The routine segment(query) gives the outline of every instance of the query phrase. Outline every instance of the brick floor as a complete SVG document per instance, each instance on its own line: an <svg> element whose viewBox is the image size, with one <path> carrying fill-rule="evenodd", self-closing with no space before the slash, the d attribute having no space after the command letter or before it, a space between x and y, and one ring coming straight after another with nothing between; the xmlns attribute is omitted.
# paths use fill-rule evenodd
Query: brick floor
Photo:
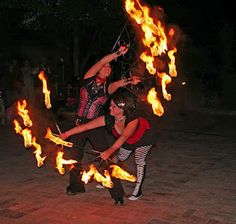
<svg viewBox="0 0 236 224"><path fill-rule="evenodd" d="M21 137L15 134L13 128L9 126L0 126L0 147L1 151L0 162L0 181L1 185L0 198L0 224L75 224L92 223L101 224L105 223L130 224L236 224L236 135L235 128L236 116L228 116L196 113L176 115L170 118L168 114L163 118L151 117L157 133L156 137L157 143L148 156L147 163L147 173L144 185L144 195L139 201L129 201L125 198L125 206L115 207L107 191L95 188L95 182L86 185L86 192L82 194L73 196L67 196L64 191L68 181L68 169L65 175L60 175L54 168L53 158L47 160L42 168L37 168L32 149L25 149ZM135 169L132 155L125 165L130 172L134 173ZM123 182L127 194L131 192L134 184L129 182Z"/></svg>

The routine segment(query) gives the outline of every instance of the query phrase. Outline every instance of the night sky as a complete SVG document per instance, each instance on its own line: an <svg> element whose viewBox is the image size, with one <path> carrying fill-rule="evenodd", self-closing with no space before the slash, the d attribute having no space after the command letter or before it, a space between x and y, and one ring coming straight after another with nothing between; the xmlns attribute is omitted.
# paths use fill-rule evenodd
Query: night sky
<svg viewBox="0 0 236 224"><path fill-rule="evenodd" d="M222 0L210 1L198 0L200 1L190 1L172 0L166 1L146 0L147 3L153 6L157 4L164 8L167 22L176 24L194 39L196 42L214 38L215 32L219 30L228 23L233 24L235 27L234 13L230 4Z"/></svg>
<svg viewBox="0 0 236 224"><path fill-rule="evenodd" d="M141 4L145 3L152 7L159 6L163 8L165 16L165 23L169 25L176 25L181 31L181 35L180 46L178 46L178 59L181 63L180 68L185 71L192 72L191 76L196 76L200 79L204 70L211 79L218 79L218 83L222 82L222 77L218 77L227 74L236 75L236 23L234 17L234 11L232 5L222 0L211 1L201 0L196 1L184 0L142 0ZM0 37L1 41L1 48L7 56L1 55L3 59L14 57L14 54L18 54L17 50L19 45L23 42L28 43L35 38L35 44L40 42L48 49L55 45L57 49L62 49L62 45L67 48L62 53L69 52L68 61L72 62L72 56L73 47L69 36L73 33L65 25L62 30L61 26L50 26L53 22L51 18L47 20L47 16L44 19L45 24L49 24L49 29L38 32L36 38L34 32L31 36L30 30L21 29L17 16L17 9L8 8L4 15L0 10L2 32ZM104 21L101 26L95 23L91 30L91 26L85 27L85 30L80 32L80 37L89 43L92 32L102 30L104 37L102 38L100 49L106 52L111 48L114 41L117 37L121 28L109 27L112 20L104 17ZM124 5L116 0L112 0L118 8L118 12L124 10ZM118 17L120 21L120 27L123 26L126 13L122 13L122 17ZM84 44L81 44L81 49L85 54L87 50ZM73 63L67 66L73 70ZM217 89L224 89L217 84ZM81 2L77 2L77 6L80 7ZM104 33L107 29L110 33ZM210 89L207 85L204 89ZM13 1L5 1L8 2L15 2ZM47 2L54 2L53 0Z"/></svg>

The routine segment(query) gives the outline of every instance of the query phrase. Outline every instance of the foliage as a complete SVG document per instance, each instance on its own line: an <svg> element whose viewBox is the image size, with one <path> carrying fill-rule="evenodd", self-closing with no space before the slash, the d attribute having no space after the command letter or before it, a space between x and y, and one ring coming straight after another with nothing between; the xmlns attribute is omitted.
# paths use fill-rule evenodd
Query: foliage
<svg viewBox="0 0 236 224"><path fill-rule="evenodd" d="M51 39L54 43L49 47L57 49L59 45L64 47L63 54L71 54L67 56L74 63L77 59L79 68L79 73L82 74L90 58L95 55L102 52L109 52L120 30L124 23L124 19L122 1L98 0L2 0L0 3L0 23L4 31L1 38L2 42L9 41L15 41L15 34L21 34L27 31L32 32L39 32L36 36L38 42ZM73 42L75 37L77 38L77 45ZM104 36L106 36L106 41L104 41Z"/></svg>
<svg viewBox="0 0 236 224"><path fill-rule="evenodd" d="M120 1L112 2L108 0L69 0L71 1L65 0L2 0L0 3L0 8L2 13L10 13L11 11L15 11L21 12L22 16L22 21L28 19L29 25L33 26L30 28L34 28L34 22L38 20L43 24L40 25L45 25L43 20L41 20L42 16L54 18L58 25L73 26L75 22L85 23L92 26L97 25L104 23L105 19L109 18L109 20L115 21L119 16L122 9L122 5ZM33 20L32 17L36 17Z"/></svg>

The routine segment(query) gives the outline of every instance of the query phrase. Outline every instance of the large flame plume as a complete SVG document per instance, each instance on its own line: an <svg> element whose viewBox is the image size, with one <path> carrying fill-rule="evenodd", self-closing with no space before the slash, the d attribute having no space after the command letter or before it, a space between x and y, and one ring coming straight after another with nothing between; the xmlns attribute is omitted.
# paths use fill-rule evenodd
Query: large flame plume
<svg viewBox="0 0 236 224"><path fill-rule="evenodd" d="M159 78L162 88L162 95L165 100L171 100L171 94L168 93L166 87L171 81L171 77L177 77L177 72L175 62L175 57L174 55L177 51L177 47L168 47L168 42L174 36L175 32L174 28L170 28L169 31L165 30L165 24L157 18L152 18L151 16L150 7L141 5L140 0L125 0L125 8L127 12L130 16L132 20L136 22L142 31L143 36L142 40L145 50L141 53L140 58L146 65L146 68L150 74L155 75ZM157 116L162 116L164 112L163 106L162 108L160 101L154 93L155 90L151 89L149 92L147 99L150 104L152 104L153 111ZM157 62L163 61L163 58L167 58L168 72L164 72L162 66L158 67L161 64Z"/></svg>

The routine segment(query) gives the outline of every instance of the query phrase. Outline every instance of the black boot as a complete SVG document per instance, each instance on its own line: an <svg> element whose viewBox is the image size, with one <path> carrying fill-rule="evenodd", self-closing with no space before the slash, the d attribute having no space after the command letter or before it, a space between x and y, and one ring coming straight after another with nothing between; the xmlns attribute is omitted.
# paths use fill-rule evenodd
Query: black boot
<svg viewBox="0 0 236 224"><path fill-rule="evenodd" d="M108 188L108 190L111 196L114 200L115 201L114 204L117 205L123 205L124 203L123 196L124 198L125 193L122 185L120 179L114 178L115 177L111 178L112 182L113 182L113 186L112 188Z"/></svg>
<svg viewBox="0 0 236 224"><path fill-rule="evenodd" d="M115 204L116 206L120 205L124 205L124 201L122 196L121 198L115 199Z"/></svg>
<svg viewBox="0 0 236 224"><path fill-rule="evenodd" d="M82 167L78 165L76 165L70 172L70 183L68 187L66 189L66 193L69 195L74 195L78 193L82 193L85 192L85 189L83 181L81 179L82 175L81 174Z"/></svg>

